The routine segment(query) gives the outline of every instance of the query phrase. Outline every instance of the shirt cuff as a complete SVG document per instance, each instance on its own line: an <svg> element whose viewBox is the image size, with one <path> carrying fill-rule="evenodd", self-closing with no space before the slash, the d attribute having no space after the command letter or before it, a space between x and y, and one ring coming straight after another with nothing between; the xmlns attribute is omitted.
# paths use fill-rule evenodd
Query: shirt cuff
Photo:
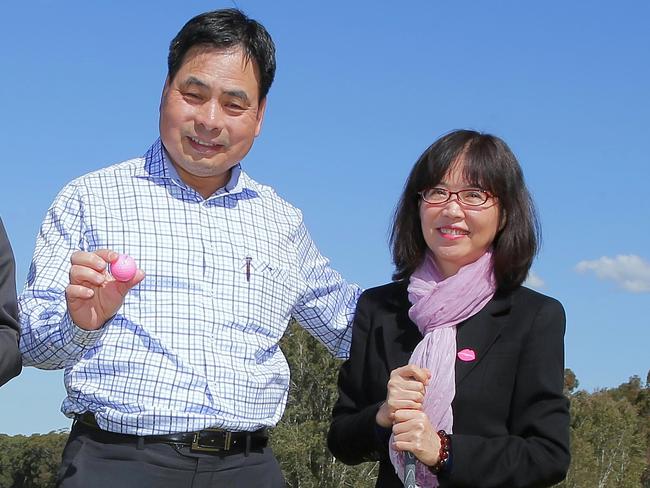
<svg viewBox="0 0 650 488"><path fill-rule="evenodd" d="M69 344L74 345L81 349L88 349L94 346L99 339L105 334L107 324L110 324L113 320L115 316L112 317L97 330L85 330L75 324L70 316L68 312L66 312L61 323L62 333L64 344Z"/></svg>

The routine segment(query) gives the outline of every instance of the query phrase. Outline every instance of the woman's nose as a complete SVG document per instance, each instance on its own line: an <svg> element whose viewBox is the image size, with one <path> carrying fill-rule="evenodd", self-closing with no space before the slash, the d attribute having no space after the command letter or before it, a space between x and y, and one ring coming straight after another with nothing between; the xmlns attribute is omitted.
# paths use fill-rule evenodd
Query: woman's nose
<svg viewBox="0 0 650 488"><path fill-rule="evenodd" d="M452 195L449 201L444 204L443 212L447 214L453 216L460 216L464 215L463 209L458 199L458 195Z"/></svg>

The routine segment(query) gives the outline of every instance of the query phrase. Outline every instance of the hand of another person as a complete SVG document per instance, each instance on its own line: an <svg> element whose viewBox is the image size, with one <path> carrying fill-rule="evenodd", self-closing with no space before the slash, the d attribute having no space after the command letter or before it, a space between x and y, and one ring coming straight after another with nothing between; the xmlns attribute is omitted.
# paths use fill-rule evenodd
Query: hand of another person
<svg viewBox="0 0 650 488"><path fill-rule="evenodd" d="M101 328L104 323L115 314L122 304L125 296L131 288L141 282L144 277L144 272L138 269L134 277L129 281L121 282L114 279L108 271L108 264L116 261L119 255L115 252L103 249L92 252L77 251L71 257L72 266L69 273L70 283L66 288L66 299L69 314L75 324L84 330L95 330Z"/></svg>
<svg viewBox="0 0 650 488"><path fill-rule="evenodd" d="M431 466L435 465L438 461L441 444L440 439L436 431L431 424L425 412L421 410L405 409L400 409L394 415L395 421L393 425L394 444L394 448L399 451L408 451L413 453L417 457L419 461L426 465Z"/></svg>
<svg viewBox="0 0 650 488"><path fill-rule="evenodd" d="M392 371L387 386L387 396L386 400L379 409L376 415L376 422L381 426L387 428L393 424L395 412L400 409L410 409L421 410L425 391L425 387L430 377L430 373L426 368L422 368L414 365L406 365Z"/></svg>

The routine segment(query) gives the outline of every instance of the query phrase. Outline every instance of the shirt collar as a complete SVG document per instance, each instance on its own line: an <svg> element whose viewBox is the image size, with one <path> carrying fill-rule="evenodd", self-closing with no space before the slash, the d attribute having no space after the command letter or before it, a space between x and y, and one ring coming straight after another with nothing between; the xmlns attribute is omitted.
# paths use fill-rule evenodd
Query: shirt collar
<svg viewBox="0 0 650 488"><path fill-rule="evenodd" d="M148 150L145 154L144 159L145 160L140 172L136 176L174 180L183 187L187 187L180 177L176 169L172 163L159 137ZM241 178L242 172L240 162L231 169L230 178L224 187L219 189L212 195L208 199L227 194L235 194L243 191L245 178Z"/></svg>

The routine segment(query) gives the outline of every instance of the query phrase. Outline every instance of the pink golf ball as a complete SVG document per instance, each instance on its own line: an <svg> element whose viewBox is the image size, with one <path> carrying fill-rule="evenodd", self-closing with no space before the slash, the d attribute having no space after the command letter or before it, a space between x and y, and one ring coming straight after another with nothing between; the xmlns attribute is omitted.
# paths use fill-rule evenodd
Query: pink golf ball
<svg viewBox="0 0 650 488"><path fill-rule="evenodd" d="M122 282L126 282L130 280L136 275L137 267L134 259L127 255L121 254L110 266L110 271L113 277L117 280Z"/></svg>

